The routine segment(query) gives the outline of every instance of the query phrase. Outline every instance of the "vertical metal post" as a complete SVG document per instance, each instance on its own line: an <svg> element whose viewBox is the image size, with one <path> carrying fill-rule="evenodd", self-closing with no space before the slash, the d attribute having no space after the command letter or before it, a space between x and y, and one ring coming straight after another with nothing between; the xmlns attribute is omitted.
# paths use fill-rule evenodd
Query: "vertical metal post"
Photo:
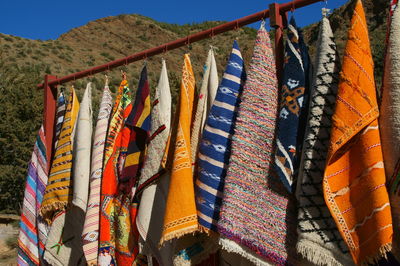
<svg viewBox="0 0 400 266"><path fill-rule="evenodd" d="M275 58L277 71L277 75L279 88L281 88L283 70L284 58L284 49L283 34L283 30L287 21L286 13L282 17L280 10L280 5L277 3L273 3L269 5L270 15L270 24L271 28L275 28Z"/></svg>
<svg viewBox="0 0 400 266"><path fill-rule="evenodd" d="M57 90L56 86L48 86L49 81L57 79L56 76L49 75L45 75L44 82L44 117L43 115L44 132L46 140L46 156L48 164L48 170L50 169L52 156L53 152L53 141L55 129L54 127L55 121L56 112L57 96Z"/></svg>

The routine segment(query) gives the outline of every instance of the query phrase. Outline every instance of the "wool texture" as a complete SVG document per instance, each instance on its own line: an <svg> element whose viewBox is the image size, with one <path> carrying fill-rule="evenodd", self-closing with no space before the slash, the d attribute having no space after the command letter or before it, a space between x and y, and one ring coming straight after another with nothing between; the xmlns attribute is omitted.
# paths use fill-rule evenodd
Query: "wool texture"
<svg viewBox="0 0 400 266"><path fill-rule="evenodd" d="M281 180L290 193L295 186L295 178L299 169L301 150L308 111L309 91L308 80L310 71L308 51L303 39L302 34L297 28L293 15L288 28L285 52L285 57L283 77L283 84L280 96L279 113L279 118L277 124L277 132L275 156L275 170Z"/></svg>
<svg viewBox="0 0 400 266"><path fill-rule="evenodd" d="M154 257L160 265L172 265L172 251L171 246L168 242L160 248L157 247L161 237L162 228L169 183L169 176L159 174L163 171L162 161L166 148L167 141L171 126L171 96L166 65L165 60L162 60L162 68L158 84L155 91L155 98L153 101L151 113L151 132L147 152L147 157L144 163L139 180L139 186L138 191L142 190L141 195L141 199L136 220L137 227L140 234L139 245L140 248L139 253Z"/></svg>
<svg viewBox="0 0 400 266"><path fill-rule="evenodd" d="M198 176L196 180L196 195L197 213L200 225L203 231L208 232L210 231L217 232L217 222L218 222L226 171L229 162L231 147L231 139L236 118L236 109L239 103L239 97L242 91L246 77L243 60L239 48L238 43L234 41L233 47L220 85L217 92L214 102L207 119L203 133L199 150L198 163Z"/></svg>
<svg viewBox="0 0 400 266"><path fill-rule="evenodd" d="M392 22L389 25L389 35L387 51L385 63L385 68L379 121L381 137L383 156L385 164L386 178L388 183L388 187L393 219L394 228L399 228L400 224L400 195L399 191L400 181L400 150L398 146L400 138L400 120L398 116L400 115L400 70L399 66L400 60L400 54L398 51L400 47L400 29L400 10L397 8L392 8L393 12L393 16L388 19ZM400 249L400 238L398 230L394 230L393 249L393 254L398 257Z"/></svg>
<svg viewBox="0 0 400 266"><path fill-rule="evenodd" d="M98 265L105 265L116 264L117 256L121 254L131 255L132 240L130 232L130 227L125 227L126 224L130 224L130 210L129 206L130 200L128 197L118 197L118 178L122 170L121 164L124 153L126 153L130 133L128 128L123 128L124 121L127 119L132 109L130 89L127 80L123 80L119 87L110 122L105 145L104 165L101 192L101 196L99 250Z"/></svg>
<svg viewBox="0 0 400 266"><path fill-rule="evenodd" d="M185 54L181 85L180 96L177 115L178 119L175 145L173 148L173 157L170 184L166 205L166 209L164 219L163 231L160 243L174 239L193 232L197 231L198 225L196 210L194 190L193 177L190 142L190 133L192 117L194 95L195 91L195 80L190 60L189 54Z"/></svg>
<svg viewBox="0 0 400 266"><path fill-rule="evenodd" d="M223 197L218 228L221 235L220 243L226 250L237 253L258 264L253 253L276 265L284 265L288 263L289 255L289 249L295 245L295 236L296 212L293 203L284 187L276 176L271 176L273 157L273 149L277 111L278 90L275 61L268 34L263 24L258 31L255 46L238 112L234 133L232 139L231 155L223 192Z"/></svg>
<svg viewBox="0 0 400 266"><path fill-rule="evenodd" d="M22 206L18 244L18 254L17 261L18 265L39 265L44 251L44 245L47 239L48 229L46 224L40 215L39 212L48 178L48 166L46 155L46 144L43 125L38 132L31 159L28 165L28 169L27 178Z"/></svg>
<svg viewBox="0 0 400 266"><path fill-rule="evenodd" d="M316 62L311 93L307 127L303 147L303 153L297 183L296 195L299 207L297 229L298 233L297 252L309 261L318 265L349 265L353 263L347 247L341 236L325 202L321 185L325 168L329 145L332 122L332 116L335 106L339 76L339 64L337 51L329 21L325 16L321 21L317 46Z"/></svg>
<svg viewBox="0 0 400 266"><path fill-rule="evenodd" d="M72 204L82 209L84 213L86 212L89 188L90 168L92 133L92 89L90 81L85 90L81 103L76 126L76 131L74 140L73 165L73 195Z"/></svg>
<svg viewBox="0 0 400 266"><path fill-rule="evenodd" d="M88 265L97 265L98 250L99 244L99 234L100 202L101 184L103 172L103 165L104 149L107 133L108 124L112 107L112 97L108 86L105 86L103 92L98 115L94 136L91 159L91 165L89 197L82 236L84 254Z"/></svg>
<svg viewBox="0 0 400 266"><path fill-rule="evenodd" d="M197 106L191 133L191 156L192 162L196 162L198 151L202 133L208 113L209 113L208 102L213 102L215 98L215 94L217 90L218 86L218 76L215 58L213 48L210 48L206 62L204 66L204 71L202 83L198 97Z"/></svg>
<svg viewBox="0 0 400 266"><path fill-rule="evenodd" d="M390 205L385 183L385 176L378 122L379 113L377 103L372 58L365 15L361 0L358 0L355 7L348 34L348 39L345 49L336 103L336 107L333 117L330 145L323 182L324 197L327 204L341 234L347 245L356 264L373 263L385 256L391 249L393 232Z"/></svg>
<svg viewBox="0 0 400 266"><path fill-rule="evenodd" d="M40 211L41 214L49 225L51 223L53 218L56 213L65 209L72 202L71 175L72 166L73 138L75 125L79 109L79 103L74 89L72 86L62 127L54 154L52 165L50 171L49 177Z"/></svg>

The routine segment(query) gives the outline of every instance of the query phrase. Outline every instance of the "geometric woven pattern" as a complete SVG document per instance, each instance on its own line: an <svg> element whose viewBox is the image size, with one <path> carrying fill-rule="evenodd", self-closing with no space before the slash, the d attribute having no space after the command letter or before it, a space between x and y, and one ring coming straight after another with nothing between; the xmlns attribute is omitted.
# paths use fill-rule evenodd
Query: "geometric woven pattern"
<svg viewBox="0 0 400 266"><path fill-rule="evenodd" d="M308 121L303 148L302 160L299 172L296 195L298 200L299 207L298 220L298 229L299 237L297 245L297 251L310 261L317 264L322 265L326 263L333 265L341 263L346 264L351 263L351 259L348 253L348 249L341 236L325 202L322 189L322 182L326 159L330 142L330 134L332 122L331 118L334 111L337 91L339 74L338 65L338 56L333 38L333 34L328 19L324 17L320 26L316 66L310 100L310 107L308 117Z"/></svg>

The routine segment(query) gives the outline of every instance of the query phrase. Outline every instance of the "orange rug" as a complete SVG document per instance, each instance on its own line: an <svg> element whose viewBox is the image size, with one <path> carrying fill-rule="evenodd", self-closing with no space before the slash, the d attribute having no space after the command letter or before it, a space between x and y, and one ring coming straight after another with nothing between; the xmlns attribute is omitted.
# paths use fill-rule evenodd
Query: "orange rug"
<svg viewBox="0 0 400 266"><path fill-rule="evenodd" d="M173 151L173 158L169 191L166 206L166 212L164 218L164 222L161 244L165 241L180 237L186 234L195 232L198 228L197 214L195 201L193 177L190 142L191 136L190 132L191 128L193 105L195 89L195 81L190 59L189 54L185 54L183 67L179 106L176 108L179 108L176 140Z"/></svg>
<svg viewBox="0 0 400 266"><path fill-rule="evenodd" d="M390 251L392 246L392 219L388 195L385 184L385 173L377 118L379 117L374 78L374 69L364 11L361 0L357 0L348 35L348 41L346 45L334 115L330 146L323 182L323 187L325 200L343 238L348 246L354 261L357 264L374 263L382 257L386 257L386 253Z"/></svg>

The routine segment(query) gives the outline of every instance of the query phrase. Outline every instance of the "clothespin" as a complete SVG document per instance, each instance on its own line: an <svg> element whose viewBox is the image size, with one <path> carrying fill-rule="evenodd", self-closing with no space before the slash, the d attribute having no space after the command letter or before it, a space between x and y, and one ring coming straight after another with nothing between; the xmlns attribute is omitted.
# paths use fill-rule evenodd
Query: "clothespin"
<svg viewBox="0 0 400 266"><path fill-rule="evenodd" d="M105 74L105 86L106 88L109 84L109 78L107 74Z"/></svg>

